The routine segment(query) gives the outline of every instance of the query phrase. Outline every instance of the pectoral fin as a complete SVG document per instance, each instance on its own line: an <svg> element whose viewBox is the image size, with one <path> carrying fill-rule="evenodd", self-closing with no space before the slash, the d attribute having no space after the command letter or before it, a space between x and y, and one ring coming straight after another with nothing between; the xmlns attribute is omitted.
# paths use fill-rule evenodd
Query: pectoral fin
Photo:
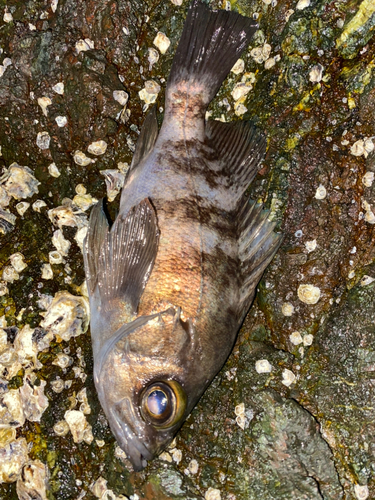
<svg viewBox="0 0 375 500"><path fill-rule="evenodd" d="M127 213L119 215L110 230L103 211L100 207L93 210L90 219L89 229L85 244L85 266L89 284L89 291L92 295L97 286L99 293L102 313L110 312L118 298L130 307L131 313L136 313L140 298L146 285L154 264L157 253L159 232L158 231L156 213L149 200L145 199Z"/></svg>

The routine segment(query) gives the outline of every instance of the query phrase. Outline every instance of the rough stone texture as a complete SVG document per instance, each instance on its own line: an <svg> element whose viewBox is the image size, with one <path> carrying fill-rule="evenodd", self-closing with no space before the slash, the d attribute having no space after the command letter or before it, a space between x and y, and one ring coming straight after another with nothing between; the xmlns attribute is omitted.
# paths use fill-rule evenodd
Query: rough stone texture
<svg viewBox="0 0 375 500"><path fill-rule="evenodd" d="M76 185L83 184L91 195L100 198L106 192L102 170L115 168L120 161L129 163L145 115L138 93L149 79L162 86L157 102L162 108L165 83L184 19L188 2L119 0L74 1L60 0L54 13L48 0L0 0L0 158L0 168L8 168L13 162L30 167L40 184L38 193L27 201L44 200L48 206L39 213L29 208L22 217L16 211L17 200L11 200L7 209L16 216L15 225L10 214L0 210L0 268L9 265L9 255L21 251L28 266L0 298L0 315L6 315L8 343L12 345L19 329L27 324L36 329L33 338L40 347L38 358L43 367L24 367L7 383L10 390L23 385L25 369L34 371L36 385L45 379L49 405L39 423L28 421L17 429L17 437L28 440L30 460L39 460L49 468L49 499L94 499L89 486L102 475L114 492L134 499L203 499L209 488L219 489L223 500L274 499L357 499L358 486L368 486L368 498L375 498L374 460L375 282L366 284L365 274L375 278L374 227L371 212L375 210L374 186L365 186L362 181L366 172L375 172L375 154L356 156L350 153L354 142L375 136L374 7L370 0L343 1L311 0L309 7L297 11L295 1L236 0L231 6L249 17L256 13L260 29L243 57L248 75L231 73L211 108L212 117L236 118L231 91L243 79L253 87L240 103L248 109L240 118L254 120L269 139L267 158L249 191L253 199L263 199L285 235L284 243L261 282L255 303L245 322L231 357L178 434L175 447L183 453L180 463L175 449L137 475L115 455L115 444L97 400L92 379L92 362L88 333L67 341L44 341L40 300L63 289L79 296L84 278L82 256L74 238L76 228L63 226L64 235L72 244L64 263L53 265L54 280L41 280L41 266L47 262L54 230L46 211L62 205L64 197L74 198ZM91 444L74 443L71 434L59 438L52 429L68 410L81 408L76 394L86 386L91 413L86 415L95 439ZM172 44L150 70L147 52L158 32L166 33ZM314 305L301 302L296 291L302 283L320 288L320 300ZM95 158L86 151L90 143L104 139L109 146L104 154ZM0 499L17 499L15 482L0 485ZM249 53L267 43L268 62L257 63ZM85 167L74 164L73 157L78 150L97 161ZM72 364L63 369L51 363L61 351L72 357ZM129 93L128 112L113 97L113 90ZM269 373L256 373L255 362L266 358L274 369ZM244 429L236 423L235 407L244 402L245 409ZM50 137L49 149L39 149L37 136L46 131ZM95 48L77 53L76 42L91 39ZM288 337L297 330L307 342L295 346ZM282 383L285 368L297 376L289 387ZM50 384L60 377L66 386L57 394ZM58 178L50 176L47 168L53 161L61 173ZM44 113L37 101L46 96L52 101ZM327 196L319 200L314 195L320 184L326 188ZM290 317L281 313L284 302L295 307ZM51 87L63 81L65 94L57 94ZM60 128L54 118L65 115L68 124ZM317 248L309 253L306 242L316 240ZM11 13L13 21L3 22L4 12ZM188 467L193 458L198 464L198 471Z"/></svg>

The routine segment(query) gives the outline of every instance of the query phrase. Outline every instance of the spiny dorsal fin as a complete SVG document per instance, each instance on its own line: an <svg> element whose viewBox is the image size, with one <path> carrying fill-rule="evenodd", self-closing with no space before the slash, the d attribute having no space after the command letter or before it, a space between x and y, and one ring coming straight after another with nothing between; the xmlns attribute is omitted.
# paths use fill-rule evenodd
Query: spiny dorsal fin
<svg viewBox="0 0 375 500"><path fill-rule="evenodd" d="M143 159L147 156L153 147L155 143L156 139L158 135L158 129L156 109L156 104L150 110L147 115L143 124L136 146L135 152L133 156L131 165L130 170L137 166L140 162Z"/></svg>
<svg viewBox="0 0 375 500"><path fill-rule="evenodd" d="M114 300L119 298L130 306L132 313L136 312L140 299L147 282L157 255L158 241L159 234L157 226L157 220L155 211L148 199L145 199L127 213L118 216L110 231L108 229L108 222L104 223L105 214L95 207L90 218L89 229L84 248L85 265L89 283L89 290L92 295L97 285L99 291L103 312L109 311ZM95 239L97 235L101 235L99 244Z"/></svg>
<svg viewBox="0 0 375 500"><path fill-rule="evenodd" d="M276 253L282 240L282 235L274 232L276 223L268 221L269 210L263 210L263 205L250 201L246 200L239 215L240 222L239 227L239 246L240 268L241 281L240 298L238 313L239 323L241 323L249 309L254 296L256 287L264 271Z"/></svg>
<svg viewBox="0 0 375 500"><path fill-rule="evenodd" d="M250 184L257 172L260 162L264 156L266 148L266 139L250 121L240 121L225 123L214 120L209 120L206 124L206 134L213 148L217 151L222 169L222 175L229 178L229 184L232 197L233 208L237 208L237 204L242 198L243 194Z"/></svg>

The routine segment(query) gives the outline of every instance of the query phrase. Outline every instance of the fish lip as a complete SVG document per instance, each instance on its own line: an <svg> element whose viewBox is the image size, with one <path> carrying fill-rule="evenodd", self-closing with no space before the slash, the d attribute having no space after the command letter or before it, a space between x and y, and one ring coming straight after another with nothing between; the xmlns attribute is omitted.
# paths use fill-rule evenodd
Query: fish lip
<svg viewBox="0 0 375 500"><path fill-rule="evenodd" d="M130 426L123 422L115 410L111 408L110 412L112 419L110 419L111 426L117 441L131 462L135 471L140 471L147 466L147 460L151 460L154 456L130 428ZM114 422L117 425L113 425Z"/></svg>

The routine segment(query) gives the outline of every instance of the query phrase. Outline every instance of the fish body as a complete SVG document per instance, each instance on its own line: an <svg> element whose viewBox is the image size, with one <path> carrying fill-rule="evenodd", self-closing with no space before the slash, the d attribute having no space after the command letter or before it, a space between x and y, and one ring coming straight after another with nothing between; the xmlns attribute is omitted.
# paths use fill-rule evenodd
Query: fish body
<svg viewBox="0 0 375 500"><path fill-rule="evenodd" d="M265 138L248 122L224 123L204 120L206 109L223 81L256 30L255 22L236 13L224 11L213 12L204 4L194 0L190 7L167 84L164 120L159 133L154 107L146 117L121 197L120 210L114 224L110 227L101 202L92 210L88 232L84 246L84 257L91 308L91 331L94 360L94 378L100 401L118 442L138 471L168 445L230 353L240 326L251 304L257 283L278 247L280 240L261 205L250 202L244 193L256 172L265 150Z"/></svg>

